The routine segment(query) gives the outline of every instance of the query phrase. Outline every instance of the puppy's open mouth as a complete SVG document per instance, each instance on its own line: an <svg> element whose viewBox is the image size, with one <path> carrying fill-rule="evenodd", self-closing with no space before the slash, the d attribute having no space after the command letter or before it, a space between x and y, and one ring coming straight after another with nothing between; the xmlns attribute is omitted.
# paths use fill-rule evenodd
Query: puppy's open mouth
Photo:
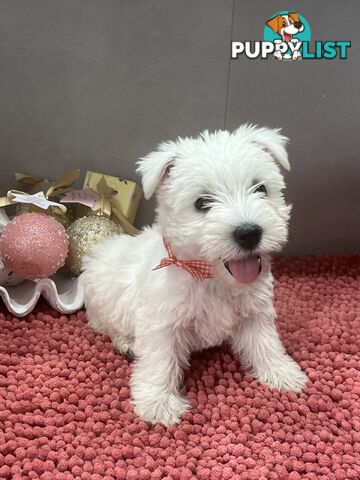
<svg viewBox="0 0 360 480"><path fill-rule="evenodd" d="M231 260L224 263L225 266L229 272L238 282L242 283L247 284L251 283L256 280L262 269L261 258L259 255L251 255L251 256L238 260Z"/></svg>

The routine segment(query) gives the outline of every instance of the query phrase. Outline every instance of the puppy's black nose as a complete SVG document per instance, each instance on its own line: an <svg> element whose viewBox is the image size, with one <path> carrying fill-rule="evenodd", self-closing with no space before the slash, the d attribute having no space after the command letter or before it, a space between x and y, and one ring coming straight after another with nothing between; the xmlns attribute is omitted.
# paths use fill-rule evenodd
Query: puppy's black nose
<svg viewBox="0 0 360 480"><path fill-rule="evenodd" d="M300 22L295 22L294 25L297 29L300 29L302 27L302 23Z"/></svg>
<svg viewBox="0 0 360 480"><path fill-rule="evenodd" d="M245 250L253 250L259 243L261 239L262 233L262 229L259 225L250 223L245 223L235 229L233 233L234 240L239 244L239 246Z"/></svg>

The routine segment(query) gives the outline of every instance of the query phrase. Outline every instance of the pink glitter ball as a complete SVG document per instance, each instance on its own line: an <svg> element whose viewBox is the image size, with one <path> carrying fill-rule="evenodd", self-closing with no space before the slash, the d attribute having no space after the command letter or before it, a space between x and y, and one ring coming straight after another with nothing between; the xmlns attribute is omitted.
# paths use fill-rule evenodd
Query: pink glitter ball
<svg viewBox="0 0 360 480"><path fill-rule="evenodd" d="M68 250L68 237L63 226L52 217L45 214L37 213L27 213L16 217L7 225L2 234L0 240L0 255L6 267L14 272L22 278L31 279L47 277L56 272L60 267L64 265Z"/></svg>

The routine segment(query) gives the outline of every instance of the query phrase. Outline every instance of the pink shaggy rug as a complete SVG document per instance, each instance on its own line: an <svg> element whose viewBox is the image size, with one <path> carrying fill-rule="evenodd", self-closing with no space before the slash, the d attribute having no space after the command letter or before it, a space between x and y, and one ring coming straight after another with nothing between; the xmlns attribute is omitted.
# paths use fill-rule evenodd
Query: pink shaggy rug
<svg viewBox="0 0 360 480"><path fill-rule="evenodd" d="M107 338L93 333L86 326L83 312L67 317L55 313L44 304L38 306L36 312L20 320L7 313L0 313L0 479L87 480L209 479L254 480L278 479L345 480L360 480L360 400L359 353L360 339L358 270L360 257L353 256L278 260L275 265L278 326L283 340L289 352L307 372L310 380L303 394L281 393L260 385L243 370L226 346L195 355L186 378L186 386L193 408L179 425L168 428L158 425L153 427L135 417L129 399L130 361L116 353Z"/></svg>

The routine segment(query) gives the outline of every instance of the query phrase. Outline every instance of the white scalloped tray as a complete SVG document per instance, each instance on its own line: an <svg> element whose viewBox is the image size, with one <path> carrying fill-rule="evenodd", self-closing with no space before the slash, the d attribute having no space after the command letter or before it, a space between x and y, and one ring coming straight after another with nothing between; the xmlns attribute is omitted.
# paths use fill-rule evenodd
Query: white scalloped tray
<svg viewBox="0 0 360 480"><path fill-rule="evenodd" d="M73 313L81 308L84 303L84 298L82 281L81 276L74 279L69 279L65 278L60 274L56 274L50 278L41 279L36 281L27 280L20 284L15 286L0 286L0 295L9 311L19 317L25 316L32 311L41 295L44 297L51 307L60 312L66 314Z"/></svg>
<svg viewBox="0 0 360 480"><path fill-rule="evenodd" d="M81 308L84 304L84 296L81 276L74 279L70 279L66 278L59 273L57 273L49 278L40 279L35 281L27 280L17 285L11 286L0 286L0 296L10 312L19 317L29 314L34 308L41 294L52 308L60 312L66 314L73 313ZM9 218L4 210L0 208L0 230L9 222Z"/></svg>

